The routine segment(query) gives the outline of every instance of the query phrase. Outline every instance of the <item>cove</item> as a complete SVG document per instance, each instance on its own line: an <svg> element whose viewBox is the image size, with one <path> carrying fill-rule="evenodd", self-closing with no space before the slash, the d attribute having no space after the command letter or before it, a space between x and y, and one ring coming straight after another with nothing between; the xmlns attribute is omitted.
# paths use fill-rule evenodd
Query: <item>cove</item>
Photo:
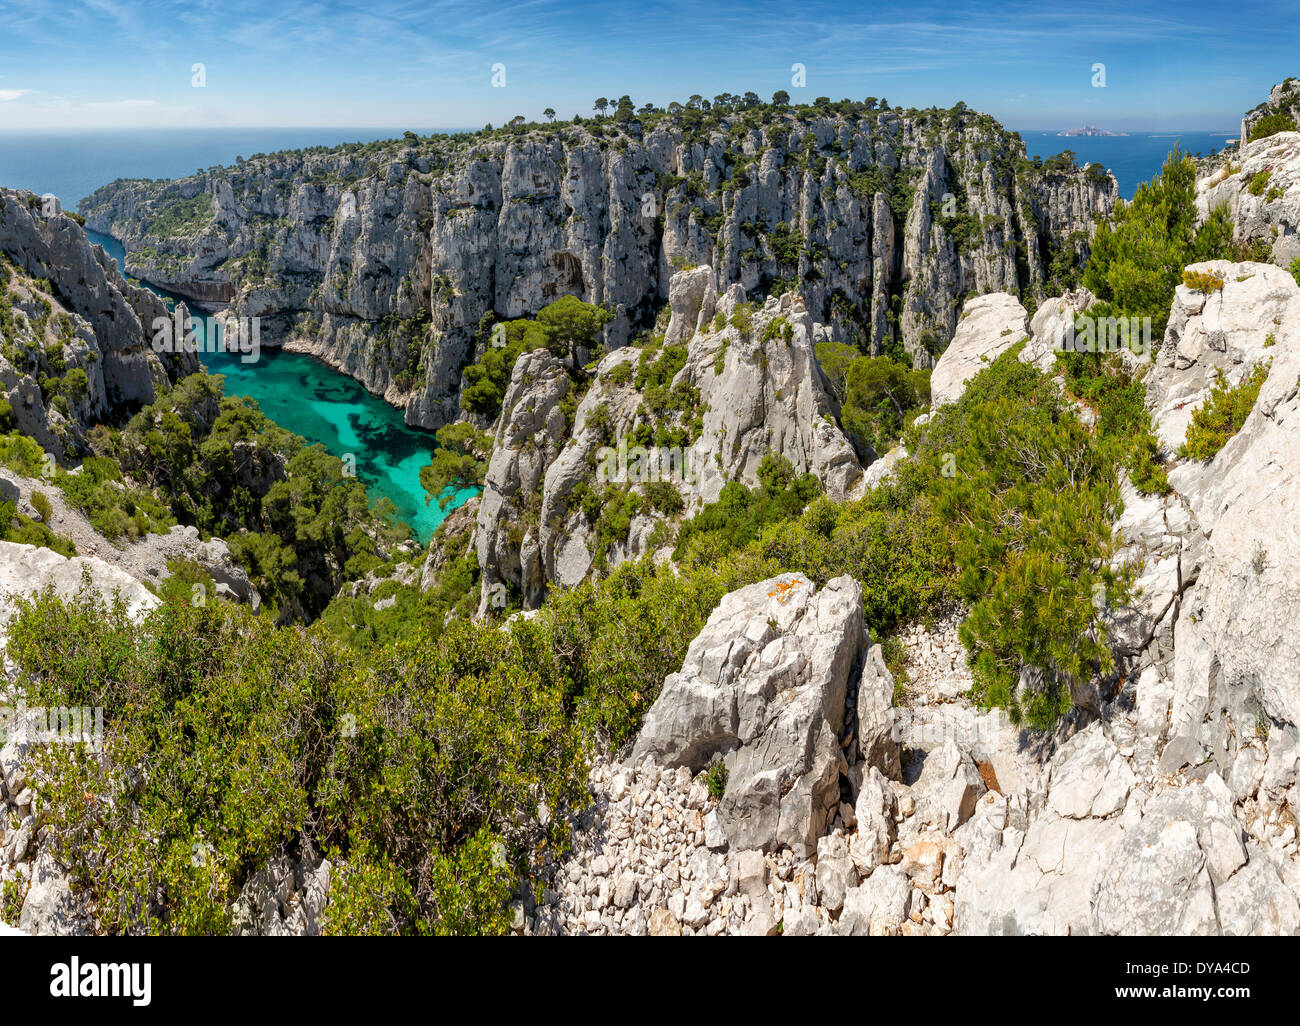
<svg viewBox="0 0 1300 1026"><path fill-rule="evenodd" d="M436 502L425 504L425 492L419 481L419 470L428 464L437 441L432 433L405 425L403 414L350 378L311 356L263 346L256 362L242 364L238 354L201 351L200 358L208 372L225 376L225 394L253 399L265 415L283 428L325 448L341 460L353 456L358 477L364 482L372 502L383 496L395 505L398 518L410 526L421 543L427 543L433 532L449 512L477 493L477 489L461 489L444 511ZM90 241L100 244L122 269L126 251L117 239L86 229ZM158 295L171 301L181 298L148 285ZM193 310L192 317L204 320L205 333L212 328L201 312Z"/></svg>

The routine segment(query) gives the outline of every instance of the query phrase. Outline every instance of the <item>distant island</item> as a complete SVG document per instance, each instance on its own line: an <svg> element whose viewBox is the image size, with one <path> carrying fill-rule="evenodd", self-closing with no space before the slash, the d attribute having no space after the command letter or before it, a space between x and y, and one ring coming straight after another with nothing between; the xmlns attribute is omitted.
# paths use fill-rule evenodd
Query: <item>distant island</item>
<svg viewBox="0 0 1300 1026"><path fill-rule="evenodd" d="M1057 133L1058 137L1127 137L1130 133L1109 131L1095 126L1083 126L1083 127L1066 130Z"/></svg>

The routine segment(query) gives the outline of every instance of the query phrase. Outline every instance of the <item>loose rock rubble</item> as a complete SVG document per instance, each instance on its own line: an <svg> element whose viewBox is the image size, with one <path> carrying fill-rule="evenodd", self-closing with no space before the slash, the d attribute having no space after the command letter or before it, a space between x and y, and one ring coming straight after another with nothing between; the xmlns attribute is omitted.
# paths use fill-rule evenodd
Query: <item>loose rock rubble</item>
<svg viewBox="0 0 1300 1026"><path fill-rule="evenodd" d="M974 682L967 663L965 649L958 637L958 629L964 616L964 610L956 608L929 627L920 624L905 628L898 636L904 647L909 694L914 703L922 705L954 700L968 693Z"/></svg>
<svg viewBox="0 0 1300 1026"><path fill-rule="evenodd" d="M815 856L804 859L785 847L770 851L728 848L703 774L694 775L685 766L667 770L648 758L635 768L602 761L590 774L594 807L575 822L573 854L554 870L540 906L516 918L518 934L736 935L758 936L848 933L873 934L939 934L951 930L957 849L948 838L903 826L904 842L897 840L901 825L918 818L916 800L909 795L899 802L890 782L873 769L855 808L845 804L832 831L819 839Z"/></svg>
<svg viewBox="0 0 1300 1026"><path fill-rule="evenodd" d="M785 575L727 595L688 651L681 673L670 676L625 764L602 762L591 773L592 808L573 822L573 853L550 875L540 908L518 911L517 932L548 934L941 934L952 930L962 850L950 834L972 817L976 803L998 776L987 756L994 752L1006 776L1016 777L1014 733L1003 717L952 705L954 715L903 720L892 710L893 680L864 628L859 586L848 578L835 579L819 592L801 575ZM938 645L929 634L914 634L913 666L948 661L950 623ZM768 768L756 763L747 751L772 752L798 737L805 738L806 763L787 755ZM729 769L723 794L710 795L708 767L717 759ZM900 759L899 738L917 744L906 763ZM796 823L793 832L754 827ZM817 738L839 738L828 751Z"/></svg>

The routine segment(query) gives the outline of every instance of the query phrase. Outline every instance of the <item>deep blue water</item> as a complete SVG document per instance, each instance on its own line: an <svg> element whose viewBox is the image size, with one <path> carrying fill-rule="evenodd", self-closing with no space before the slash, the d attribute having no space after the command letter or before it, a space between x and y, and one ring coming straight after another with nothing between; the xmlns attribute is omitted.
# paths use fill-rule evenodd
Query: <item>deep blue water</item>
<svg viewBox="0 0 1300 1026"><path fill-rule="evenodd" d="M417 476L436 446L431 433L405 426L402 413L368 392L353 379L308 356L265 349L256 363L246 364L224 353L203 353L202 360L210 372L225 374L227 394L251 397L273 421L344 459L351 453L372 500L387 497L422 542L427 540L446 514L436 503L427 504ZM284 129L169 130L60 134L0 134L0 185L56 194L68 210L101 185L120 177L174 178L256 153L399 137L401 129L288 128ZM123 249L115 239L88 232L123 266ZM474 493L461 491L448 511ZM420 134L446 130L421 128Z"/></svg>
<svg viewBox="0 0 1300 1026"><path fill-rule="evenodd" d="M234 164L236 157L316 146L328 146L401 137L402 129L346 128L322 128L127 130L92 133L0 134L0 185L57 195L66 209L74 209L81 199L116 178L171 178L187 176L207 167ZM422 135L449 129L416 129Z"/></svg>
<svg viewBox="0 0 1300 1026"><path fill-rule="evenodd" d="M1166 157L1177 143L1185 153L1208 155L1223 149L1228 142L1239 138L1239 132L1228 136L1226 128L1223 132L1141 133L1112 137L1060 137L1055 132L1021 131L1028 157L1039 156L1045 159L1067 150L1073 151L1080 165L1096 161L1108 168L1117 179L1121 197L1131 200L1139 183L1149 180L1159 170Z"/></svg>

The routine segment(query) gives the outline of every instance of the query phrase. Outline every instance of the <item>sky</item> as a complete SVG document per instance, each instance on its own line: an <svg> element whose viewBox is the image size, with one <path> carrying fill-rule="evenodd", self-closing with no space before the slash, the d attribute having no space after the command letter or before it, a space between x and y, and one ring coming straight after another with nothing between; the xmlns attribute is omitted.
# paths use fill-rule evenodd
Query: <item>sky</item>
<svg viewBox="0 0 1300 1026"><path fill-rule="evenodd" d="M549 106L563 118L590 113L596 97L630 94L637 105L752 90L765 98L782 88L799 100L882 97L899 106L950 106L959 99L1015 128L1049 130L1093 124L1116 131L1235 130L1243 113L1266 97L1271 85L1299 72L1297 0L1240 0L1230 5L1189 0L1075 0L1069 3L974 0L699 2L428 0L195 0L0 0L0 132L133 128L339 126L427 130L500 124L519 114L536 121ZM795 82L795 65L803 65L804 85Z"/></svg>

